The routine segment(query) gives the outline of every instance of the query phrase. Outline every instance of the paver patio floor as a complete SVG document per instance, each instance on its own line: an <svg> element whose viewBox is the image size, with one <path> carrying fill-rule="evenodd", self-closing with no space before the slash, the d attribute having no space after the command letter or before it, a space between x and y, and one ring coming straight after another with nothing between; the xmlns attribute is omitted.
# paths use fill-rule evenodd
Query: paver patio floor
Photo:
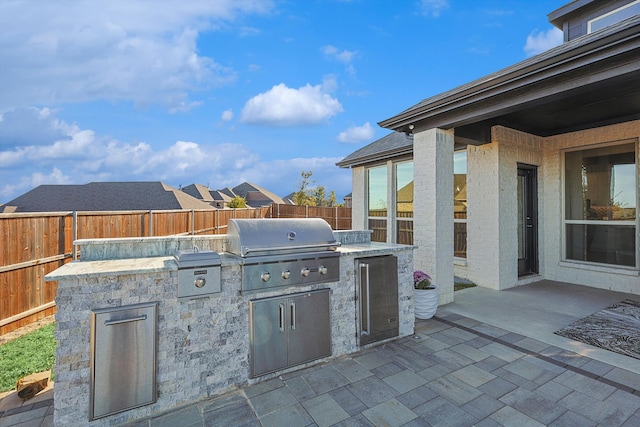
<svg viewBox="0 0 640 427"><path fill-rule="evenodd" d="M533 330L518 330L519 319L502 327L470 309L464 309L466 299L485 292L471 289L460 295L461 304L454 303L440 308L435 318L416 322L415 335L366 349L357 353L255 384L229 394L198 403L134 424L138 426L481 426L640 426L640 374L624 367L635 366L636 360L623 356L611 358L611 363L589 357L582 346L575 346L581 352L571 351L573 343L569 340L553 343ZM31 411L4 412L0 427L51 425L51 419L43 415L29 418L38 408ZM603 307L620 296L608 294L601 302ZM497 292L498 298L513 298L507 291ZM557 291L563 292L573 285L559 284ZM578 311L571 316L583 315Z"/></svg>

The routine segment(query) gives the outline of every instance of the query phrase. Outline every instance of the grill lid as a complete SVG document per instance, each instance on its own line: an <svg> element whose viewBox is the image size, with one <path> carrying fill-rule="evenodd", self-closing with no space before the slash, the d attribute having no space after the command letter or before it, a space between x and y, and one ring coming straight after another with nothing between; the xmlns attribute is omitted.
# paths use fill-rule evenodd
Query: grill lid
<svg viewBox="0 0 640 427"><path fill-rule="evenodd" d="M326 251L335 251L341 242L336 241L331 228L327 222L320 218L296 218L294 219L230 219L228 227L228 233L229 243L227 247L227 252L244 257L253 257L271 255Z"/></svg>
<svg viewBox="0 0 640 427"><path fill-rule="evenodd" d="M201 251L196 247L192 250L181 250L174 253L174 257L176 260L179 269L206 266L214 266L222 264L220 256L217 252L208 250Z"/></svg>

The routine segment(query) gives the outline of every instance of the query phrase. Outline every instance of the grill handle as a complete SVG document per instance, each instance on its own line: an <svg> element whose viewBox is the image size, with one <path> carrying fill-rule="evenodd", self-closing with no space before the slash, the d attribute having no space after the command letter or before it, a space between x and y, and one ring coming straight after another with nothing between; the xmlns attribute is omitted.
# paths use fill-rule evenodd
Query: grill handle
<svg viewBox="0 0 640 427"><path fill-rule="evenodd" d="M252 252L258 252L273 253L280 249L289 251L296 250L303 250L323 248L327 248L337 247L341 245L341 243L337 241L331 243L313 244L308 245L290 246L285 246L278 248L274 249L273 247L264 248L256 247L258 248L245 247L241 247L241 254L244 256Z"/></svg>

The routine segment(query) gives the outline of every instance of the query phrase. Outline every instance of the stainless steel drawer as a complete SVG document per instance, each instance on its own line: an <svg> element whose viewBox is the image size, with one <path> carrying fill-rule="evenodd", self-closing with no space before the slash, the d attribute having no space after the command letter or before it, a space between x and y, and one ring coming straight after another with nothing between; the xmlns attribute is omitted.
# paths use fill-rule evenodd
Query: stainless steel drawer
<svg viewBox="0 0 640 427"><path fill-rule="evenodd" d="M157 302L93 310L91 314L91 370L89 419L91 420L155 402L157 394L156 389Z"/></svg>

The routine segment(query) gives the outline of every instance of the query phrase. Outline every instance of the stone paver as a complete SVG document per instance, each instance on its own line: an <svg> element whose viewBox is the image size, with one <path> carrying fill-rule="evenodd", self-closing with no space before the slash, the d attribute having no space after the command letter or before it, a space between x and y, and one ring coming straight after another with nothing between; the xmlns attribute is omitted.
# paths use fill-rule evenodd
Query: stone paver
<svg viewBox="0 0 640 427"><path fill-rule="evenodd" d="M257 426L309 425L346 427L351 426L476 426L480 427L507 426L640 426L640 375L516 334L457 315L446 315L445 317L416 323L416 335L383 344L337 360L284 374L219 397L180 408L163 415L137 421L129 426L144 427L159 427L167 425L198 426L230 425ZM33 426L53 426L52 399L16 408L0 407L0 427Z"/></svg>

